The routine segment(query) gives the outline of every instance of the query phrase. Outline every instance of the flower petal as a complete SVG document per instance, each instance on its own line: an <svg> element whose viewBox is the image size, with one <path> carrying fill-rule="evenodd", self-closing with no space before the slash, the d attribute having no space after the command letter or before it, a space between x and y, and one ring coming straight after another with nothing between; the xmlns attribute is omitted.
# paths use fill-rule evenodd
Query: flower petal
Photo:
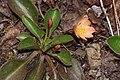
<svg viewBox="0 0 120 80"><path fill-rule="evenodd" d="M90 33L94 33L95 31L96 30L92 27L88 26L87 25L85 29L87 30L84 32Z"/></svg>
<svg viewBox="0 0 120 80"><path fill-rule="evenodd" d="M80 22L77 22L77 25L83 24L88 20L88 16L84 16L81 20L78 21Z"/></svg>
<svg viewBox="0 0 120 80"><path fill-rule="evenodd" d="M80 37L83 39L87 41L88 40L84 37Z"/></svg>
<svg viewBox="0 0 120 80"><path fill-rule="evenodd" d="M81 22L81 26L90 26L91 24L91 23L88 19L86 22L82 23Z"/></svg>
<svg viewBox="0 0 120 80"><path fill-rule="evenodd" d="M86 15L82 18L84 19L79 20L81 21L81 24L79 25L83 26L87 26L91 25L91 23L88 19L88 16Z"/></svg>
<svg viewBox="0 0 120 80"><path fill-rule="evenodd" d="M87 38L92 38L93 37L92 33L86 33L83 35Z"/></svg>
<svg viewBox="0 0 120 80"><path fill-rule="evenodd" d="M84 34L80 36L79 34L79 38L81 38L87 41L87 40L84 35Z"/></svg>

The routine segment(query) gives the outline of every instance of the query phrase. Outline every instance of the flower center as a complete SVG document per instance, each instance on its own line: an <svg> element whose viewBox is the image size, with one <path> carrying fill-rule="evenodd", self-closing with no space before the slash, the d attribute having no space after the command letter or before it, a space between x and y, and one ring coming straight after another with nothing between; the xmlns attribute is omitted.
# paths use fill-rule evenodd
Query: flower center
<svg viewBox="0 0 120 80"><path fill-rule="evenodd" d="M80 28L82 29L79 29L80 34L86 33L85 32L85 28Z"/></svg>

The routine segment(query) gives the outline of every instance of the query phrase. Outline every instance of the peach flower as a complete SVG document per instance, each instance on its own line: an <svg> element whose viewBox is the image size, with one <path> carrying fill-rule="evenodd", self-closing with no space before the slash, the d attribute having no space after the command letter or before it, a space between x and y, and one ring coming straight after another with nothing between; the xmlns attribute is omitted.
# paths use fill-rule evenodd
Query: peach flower
<svg viewBox="0 0 120 80"><path fill-rule="evenodd" d="M92 38L94 36L91 34L95 32L95 29L89 25L91 25L91 23L88 19L88 16L86 15L82 18L84 19L82 19L75 25L74 25L73 29L75 33L75 35L79 38L83 38L81 39L88 40L85 38Z"/></svg>

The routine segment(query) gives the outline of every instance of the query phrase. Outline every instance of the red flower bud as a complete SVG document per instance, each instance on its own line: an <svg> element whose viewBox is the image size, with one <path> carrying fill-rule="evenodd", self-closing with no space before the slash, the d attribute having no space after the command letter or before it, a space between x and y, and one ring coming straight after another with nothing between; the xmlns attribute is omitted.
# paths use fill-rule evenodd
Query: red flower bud
<svg viewBox="0 0 120 80"><path fill-rule="evenodd" d="M56 44L55 49L60 49L61 47L61 45L57 45Z"/></svg>
<svg viewBox="0 0 120 80"><path fill-rule="evenodd" d="M48 27L51 27L52 25L52 19L51 17L48 21Z"/></svg>

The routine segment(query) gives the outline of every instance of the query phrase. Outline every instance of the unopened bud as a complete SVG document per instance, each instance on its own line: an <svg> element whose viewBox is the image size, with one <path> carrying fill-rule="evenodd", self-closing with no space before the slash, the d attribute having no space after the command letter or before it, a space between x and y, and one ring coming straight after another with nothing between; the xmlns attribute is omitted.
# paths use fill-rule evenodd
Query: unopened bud
<svg viewBox="0 0 120 80"><path fill-rule="evenodd" d="M48 21L48 27L51 27L52 25L52 19L51 17Z"/></svg>
<svg viewBox="0 0 120 80"><path fill-rule="evenodd" d="M56 44L55 49L60 49L61 47L61 45L57 45Z"/></svg>

